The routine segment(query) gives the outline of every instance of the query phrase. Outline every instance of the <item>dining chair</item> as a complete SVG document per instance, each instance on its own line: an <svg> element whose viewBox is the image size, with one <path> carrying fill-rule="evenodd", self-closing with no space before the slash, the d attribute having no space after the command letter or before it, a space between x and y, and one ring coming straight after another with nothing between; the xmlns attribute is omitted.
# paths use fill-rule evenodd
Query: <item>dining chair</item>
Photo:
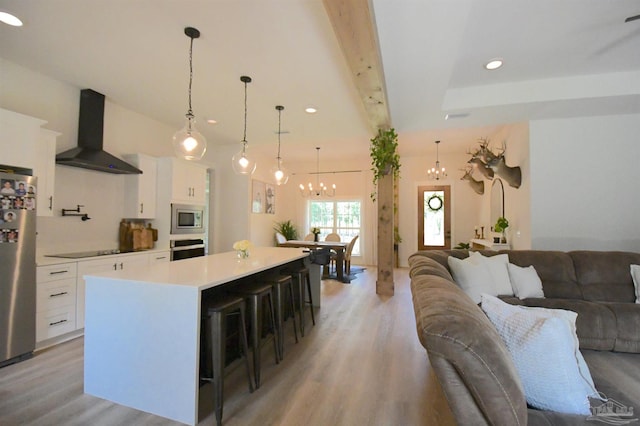
<svg viewBox="0 0 640 426"><path fill-rule="evenodd" d="M325 241L334 242L340 242L341 238L339 234L335 233L330 233L325 237ZM335 271L335 262L337 254L335 250L331 248L331 256L329 266L329 270L334 269Z"/></svg>
<svg viewBox="0 0 640 426"><path fill-rule="evenodd" d="M341 240L341 238L339 234L335 233L330 233L325 237L325 241L338 242L342 241Z"/></svg>
<svg viewBox="0 0 640 426"><path fill-rule="evenodd" d="M282 234L278 232L276 232L275 237L278 245L285 243L287 241L286 237Z"/></svg>
<svg viewBox="0 0 640 426"><path fill-rule="evenodd" d="M351 257L352 253L355 243L359 236L360 235L356 235L350 242L345 251L345 257L344 255L345 263L345 274L348 275L350 274L351 261Z"/></svg>
<svg viewBox="0 0 640 426"><path fill-rule="evenodd" d="M307 234L304 238L304 241L314 241L314 234L312 233Z"/></svg>

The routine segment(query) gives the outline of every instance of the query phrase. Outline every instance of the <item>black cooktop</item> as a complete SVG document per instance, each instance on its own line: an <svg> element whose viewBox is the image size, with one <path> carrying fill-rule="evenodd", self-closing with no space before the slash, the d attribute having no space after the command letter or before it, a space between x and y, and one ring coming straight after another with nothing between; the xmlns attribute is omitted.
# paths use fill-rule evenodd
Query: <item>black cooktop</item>
<svg viewBox="0 0 640 426"><path fill-rule="evenodd" d="M123 251L116 249L110 249L108 250L99 250L79 252L70 253L56 254L45 255L45 257L71 258L73 259L80 258L92 257L110 255L125 253L128 253L132 251Z"/></svg>

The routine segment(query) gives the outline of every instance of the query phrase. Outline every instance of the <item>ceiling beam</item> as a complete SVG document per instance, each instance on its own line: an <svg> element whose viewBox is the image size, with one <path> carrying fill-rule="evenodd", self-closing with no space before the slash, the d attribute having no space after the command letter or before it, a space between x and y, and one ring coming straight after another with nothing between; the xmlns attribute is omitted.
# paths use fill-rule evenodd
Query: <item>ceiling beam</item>
<svg viewBox="0 0 640 426"><path fill-rule="evenodd" d="M382 64L373 14L369 0L323 0L324 6L350 70L365 110L370 127L376 134L378 129L386 129L392 126L388 106Z"/></svg>

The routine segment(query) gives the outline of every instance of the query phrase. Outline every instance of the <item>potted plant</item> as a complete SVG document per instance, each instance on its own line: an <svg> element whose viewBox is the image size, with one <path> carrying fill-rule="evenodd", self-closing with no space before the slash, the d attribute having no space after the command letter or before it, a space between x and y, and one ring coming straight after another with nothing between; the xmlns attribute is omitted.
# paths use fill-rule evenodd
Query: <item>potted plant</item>
<svg viewBox="0 0 640 426"><path fill-rule="evenodd" d="M499 217L496 222L494 226L494 231L500 233L502 233L502 243L506 243L506 237L505 232L509 225L509 224L508 220L504 217Z"/></svg>
<svg viewBox="0 0 640 426"><path fill-rule="evenodd" d="M385 130L379 129L377 135L371 139L370 149L370 153L373 175L373 184L377 186L377 181L383 176L393 173L394 179L398 179L400 172L400 157L397 151L398 143L398 136L393 128ZM370 195L372 200L375 201L377 196L377 191L375 190Z"/></svg>
<svg viewBox="0 0 640 426"><path fill-rule="evenodd" d="M287 221L277 222L273 229L277 232L281 234L288 240L298 240L298 235L297 230L293 224L290 220L285 220Z"/></svg>

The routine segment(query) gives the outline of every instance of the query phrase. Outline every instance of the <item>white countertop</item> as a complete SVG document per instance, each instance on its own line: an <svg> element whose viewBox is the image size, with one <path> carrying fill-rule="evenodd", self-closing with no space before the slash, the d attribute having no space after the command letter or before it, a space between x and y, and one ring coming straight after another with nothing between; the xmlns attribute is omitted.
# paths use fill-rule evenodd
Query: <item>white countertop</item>
<svg viewBox="0 0 640 426"><path fill-rule="evenodd" d="M167 248L162 249L158 248L154 248L156 249L142 250L133 252L129 252L106 255L97 256L91 257L77 258L73 258L51 257L43 255L38 255L36 259L36 266L43 266L59 264L72 263L82 261L100 259L105 259L112 256L127 256L141 254L147 254L163 252L167 252L170 250ZM82 251L81 249L76 251Z"/></svg>
<svg viewBox="0 0 640 426"><path fill-rule="evenodd" d="M255 247L250 250L250 257L246 259L238 259L235 251L228 252L147 266L135 267L123 270L107 272L85 276L90 277L107 278L111 280L121 280L148 283L167 284L194 288L201 291L208 288L272 268L299 259L306 258L310 254L299 248L265 247Z"/></svg>

